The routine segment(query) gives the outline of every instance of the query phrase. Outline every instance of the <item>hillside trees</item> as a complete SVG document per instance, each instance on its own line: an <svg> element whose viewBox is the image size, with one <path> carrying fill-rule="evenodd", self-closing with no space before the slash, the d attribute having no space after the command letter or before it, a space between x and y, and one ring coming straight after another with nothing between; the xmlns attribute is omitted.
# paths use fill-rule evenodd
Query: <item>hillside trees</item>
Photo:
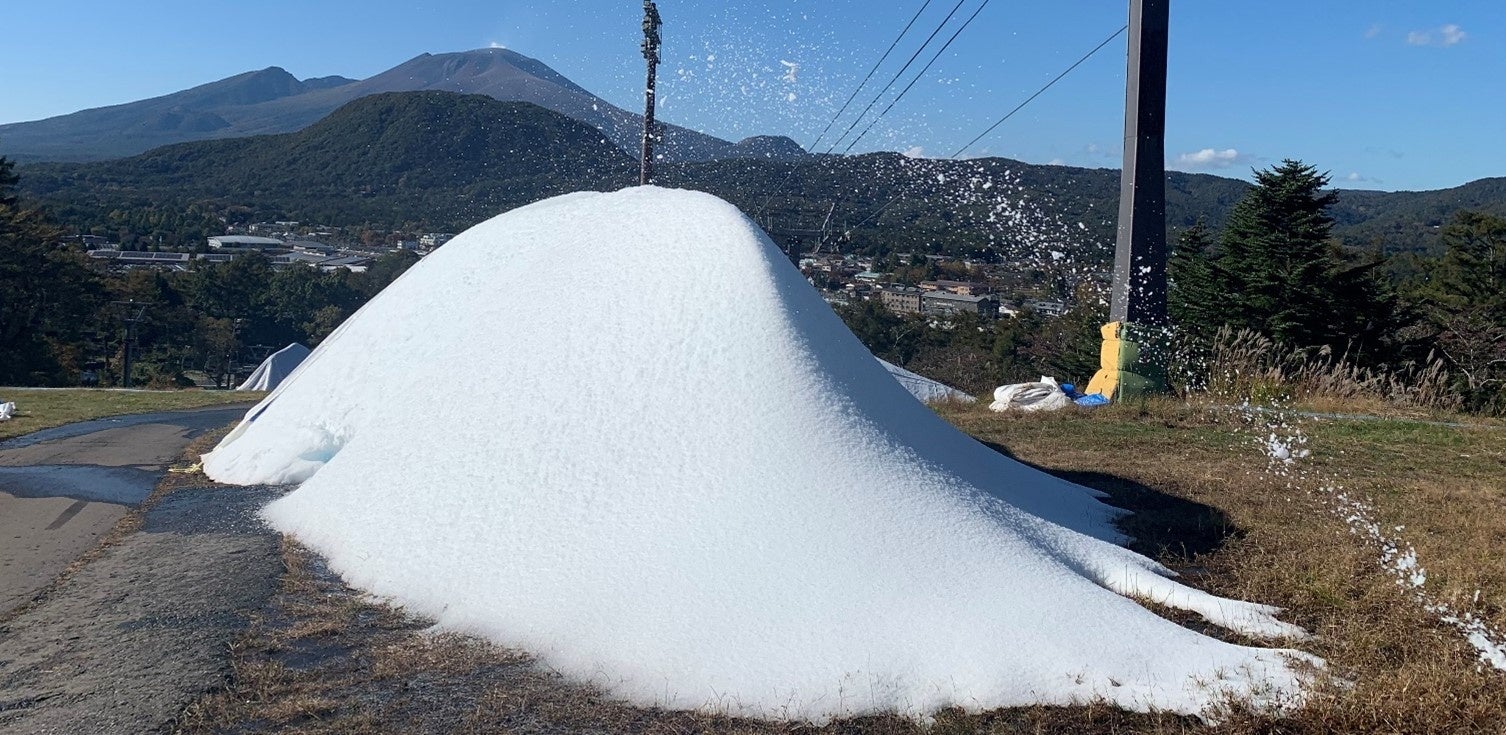
<svg viewBox="0 0 1506 735"><path fill-rule="evenodd" d="M1506 219L1484 213L1462 212L1442 231L1443 256L1424 263L1424 277L1410 289L1434 346L1445 356L1456 378L1458 388L1473 408L1506 408Z"/></svg>
<svg viewBox="0 0 1506 735"><path fill-rule="evenodd" d="M16 181L12 162L0 156L0 346L0 384L54 384L62 381L79 354L72 346L84 341L91 328L90 317L99 300L100 290L80 251L54 246L58 232L42 210L24 205L15 194Z"/></svg>

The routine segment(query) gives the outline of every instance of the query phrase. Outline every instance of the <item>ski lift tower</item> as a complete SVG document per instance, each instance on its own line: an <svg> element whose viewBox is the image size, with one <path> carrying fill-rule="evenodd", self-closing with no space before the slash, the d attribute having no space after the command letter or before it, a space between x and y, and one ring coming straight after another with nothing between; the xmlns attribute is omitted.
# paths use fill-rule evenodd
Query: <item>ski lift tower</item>
<svg viewBox="0 0 1506 735"><path fill-rule="evenodd" d="M642 52L646 61L647 73L646 93L640 174L640 185L650 184L652 169L656 98L656 70L659 62L661 19L654 0L644 0L644 7Z"/></svg>
<svg viewBox="0 0 1506 735"><path fill-rule="evenodd" d="M1130 0L1124 147L1120 205L1110 308L1110 322L1102 328L1103 344L1100 369L1090 383L1088 391L1118 400L1161 389L1165 381L1164 331L1167 324L1167 253L1165 207L1165 120L1169 25L1169 0Z"/></svg>
<svg viewBox="0 0 1506 735"><path fill-rule="evenodd" d="M111 301L112 305L120 308L120 317L125 326L125 333L123 341L122 387L131 389L131 373L133 358L133 344L136 339L137 325L144 321L147 309L152 305L150 303L138 302L132 299L124 301Z"/></svg>

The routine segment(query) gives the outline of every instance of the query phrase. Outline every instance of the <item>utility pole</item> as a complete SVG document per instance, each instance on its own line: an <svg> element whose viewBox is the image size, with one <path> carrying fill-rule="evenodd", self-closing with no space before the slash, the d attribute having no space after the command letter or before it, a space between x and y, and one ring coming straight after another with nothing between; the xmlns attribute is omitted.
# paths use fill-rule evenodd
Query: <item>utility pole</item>
<svg viewBox="0 0 1506 735"><path fill-rule="evenodd" d="M656 72L660 57L661 38L660 33L661 19L654 0L644 0L644 10L642 51L647 65L647 78L640 176L640 185L647 185L651 182L652 170L656 98Z"/></svg>
<svg viewBox="0 0 1506 735"><path fill-rule="evenodd" d="M122 307L124 315L121 320L126 324L126 331L124 343L122 378L122 387L131 388L132 344L135 339L136 325L144 320L146 310L150 304L129 300L111 302L114 305Z"/></svg>
<svg viewBox="0 0 1506 735"><path fill-rule="evenodd" d="M1124 150L1119 216L1110 315L1110 320L1149 326L1163 326L1167 319L1167 308L1164 140L1169 19L1169 0L1131 0L1130 7Z"/></svg>
<svg viewBox="0 0 1506 735"><path fill-rule="evenodd" d="M1124 143L1120 205L1110 305L1110 322L1101 329L1103 344L1100 367L1087 390L1118 401L1164 389L1167 312L1167 253L1165 207L1165 123L1169 27L1169 0L1130 0Z"/></svg>

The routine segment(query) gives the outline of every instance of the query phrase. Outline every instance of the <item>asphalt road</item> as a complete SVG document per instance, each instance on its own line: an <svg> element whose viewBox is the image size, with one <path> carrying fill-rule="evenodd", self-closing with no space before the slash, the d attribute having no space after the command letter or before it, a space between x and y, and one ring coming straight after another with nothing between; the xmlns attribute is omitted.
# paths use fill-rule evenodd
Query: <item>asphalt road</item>
<svg viewBox="0 0 1506 735"><path fill-rule="evenodd" d="M146 498L165 471L194 437L238 419L247 408L242 407L202 409L99 420L48 430L0 444L0 617L26 602L38 590L50 583L70 564L99 541L126 512Z"/></svg>
<svg viewBox="0 0 1506 735"><path fill-rule="evenodd" d="M141 528L107 547L43 596L34 595L108 532L118 518L148 495L191 438L237 420L245 409L221 407L79 424L0 444L0 611L0 735L171 733L179 716L205 693L223 686L231 674L229 652L253 616L266 610L282 572L279 536L259 521L256 513L282 489L230 487L188 478L145 514Z"/></svg>

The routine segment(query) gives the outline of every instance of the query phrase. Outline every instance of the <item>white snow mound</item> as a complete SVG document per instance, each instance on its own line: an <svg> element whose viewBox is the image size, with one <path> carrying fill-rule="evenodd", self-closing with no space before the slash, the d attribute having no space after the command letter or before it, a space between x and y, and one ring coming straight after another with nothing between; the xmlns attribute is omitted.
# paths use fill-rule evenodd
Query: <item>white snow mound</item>
<svg viewBox="0 0 1506 735"><path fill-rule="evenodd" d="M1125 594L1196 612L1214 623L1256 636L1301 636L1269 607L1214 597L1169 580L1166 568L1125 549L1099 494L1017 463L953 429L896 383L756 226L731 205L707 194L649 187L557 197L503 214L466 231L407 272L333 334L203 462L210 477L227 483L303 483L264 511L268 522L321 552L348 582L438 621L439 628L473 633L536 653L543 663L642 704L814 721L882 710L922 715L951 704L971 710L1035 703L1064 704L1101 699L1129 709L1199 713L1227 694L1270 707L1301 700L1304 681L1288 664L1304 654L1226 644L1157 617Z"/></svg>

